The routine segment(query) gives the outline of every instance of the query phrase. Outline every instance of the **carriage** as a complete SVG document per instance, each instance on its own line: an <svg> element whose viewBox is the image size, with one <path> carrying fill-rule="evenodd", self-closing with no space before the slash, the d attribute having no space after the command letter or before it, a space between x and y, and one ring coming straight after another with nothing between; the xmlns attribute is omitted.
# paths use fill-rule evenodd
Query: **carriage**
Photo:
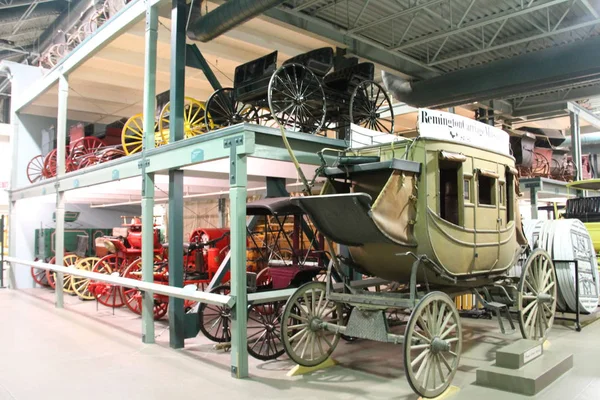
<svg viewBox="0 0 600 400"><path fill-rule="evenodd" d="M335 131L340 138L344 138L346 131L352 123L374 130L392 134L394 125L393 111L390 100L384 88L374 81L374 64L365 62L361 63L346 60L349 66L333 71L334 59L333 48L326 47L304 53L287 60L277 69L277 51L236 67L234 78L234 87L217 89L208 99L206 105L206 125L212 124L216 127L222 127L244 122L267 125L271 124L281 126L287 130L315 134L325 134Z"/></svg>
<svg viewBox="0 0 600 400"><path fill-rule="evenodd" d="M291 202L290 198L267 198L247 204L247 214L256 220L247 231L247 264L249 292L261 292L300 286L305 283L312 281L325 270L327 262L323 239L310 223L302 210ZM276 301L249 305L247 329L249 354L260 360L272 360L284 354L280 333L281 317L285 301ZM205 304L201 304L198 310L199 329L209 339L218 343L229 343L231 339L231 315L229 307ZM212 293L229 294L230 286L226 283L212 289Z"/></svg>
<svg viewBox="0 0 600 400"><path fill-rule="evenodd" d="M297 289L287 302L281 320L282 341L286 352L293 361L303 366L316 366L328 358L343 335L403 345L405 374L412 389L423 397L436 397L448 388L458 368L462 345L460 318L452 297L468 293L474 294L485 307L512 321L509 310L516 311L521 332L524 338L543 341L552 325L557 301L556 274L553 261L545 250L530 247L523 234L517 203L517 173L509 148L508 135L499 129L452 114L429 110L419 110L418 138L390 142L390 137L371 136L372 145L351 149L338 157L335 165L324 165L320 172L325 184L321 195L292 198L291 202L301 208L328 240L347 247L350 256L337 255L330 260L327 282L310 282ZM350 284L346 269L399 283L398 289L392 292L359 291ZM408 317L403 332L399 334L390 330L384 313L395 308ZM334 284L331 277L333 272L346 277L343 285ZM344 307L351 308L350 316L344 316Z"/></svg>

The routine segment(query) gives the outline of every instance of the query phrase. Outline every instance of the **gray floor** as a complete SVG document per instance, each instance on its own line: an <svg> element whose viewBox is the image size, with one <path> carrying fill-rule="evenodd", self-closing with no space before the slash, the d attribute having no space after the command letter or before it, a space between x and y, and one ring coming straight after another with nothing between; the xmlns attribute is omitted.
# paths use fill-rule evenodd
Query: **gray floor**
<svg viewBox="0 0 600 400"><path fill-rule="evenodd" d="M168 348L168 330L166 321L157 323L157 345L143 345L140 340L140 319L126 310L113 311L92 302L82 302L74 297L66 296L66 309L58 310L52 305L53 293L44 289L13 291L0 289L0 399L26 400L31 399L173 399L206 397L212 398L359 399L417 399L404 379L401 346L364 341L340 344L333 356L341 365L306 376L289 378L285 374L294 365L285 358L270 363L250 359L251 379L237 380L229 377L229 354L214 349L214 345L201 336L186 342L186 349L177 351ZM550 338L551 348L573 352L576 366L552 386L535 397L543 400L574 399L581 400L600 399L600 323L591 323L580 334L564 326L555 326ZM519 338L517 334L506 336L501 335L495 321L463 319L464 343L460 369L453 383L462 388L452 399L482 399L489 400L530 398L473 386L476 368L491 363L497 349Z"/></svg>

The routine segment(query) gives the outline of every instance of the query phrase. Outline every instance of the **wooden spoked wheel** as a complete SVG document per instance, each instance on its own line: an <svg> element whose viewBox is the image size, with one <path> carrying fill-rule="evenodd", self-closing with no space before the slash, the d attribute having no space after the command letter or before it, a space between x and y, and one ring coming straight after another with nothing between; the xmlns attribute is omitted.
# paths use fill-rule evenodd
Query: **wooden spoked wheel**
<svg viewBox="0 0 600 400"><path fill-rule="evenodd" d="M72 294L74 293L72 286L72 276L64 273L63 278L63 290L65 293ZM76 254L70 254L63 257L63 265L67 267L72 267L74 268L79 258ZM46 277L49 284L53 289L56 289L56 272L47 270L46 273ZM49 261L50 265L55 263L55 256Z"/></svg>
<svg viewBox="0 0 600 400"><path fill-rule="evenodd" d="M411 387L418 395L429 398L438 396L448 388L458 368L462 346L462 334L459 316L454 303L444 292L430 292L420 300L411 315L404 336L404 366L407 379Z"/></svg>
<svg viewBox="0 0 600 400"><path fill-rule="evenodd" d="M97 29L109 19L109 10L108 1L105 1L99 9L94 10L87 21L85 30L90 33L94 33Z"/></svg>
<svg viewBox="0 0 600 400"><path fill-rule="evenodd" d="M229 342L231 339L231 310L229 307L202 303L198 310L198 314L200 331L210 340L218 343ZM227 285L222 285L216 287L211 290L212 293L227 295L230 293L230 287Z"/></svg>
<svg viewBox="0 0 600 400"><path fill-rule="evenodd" d="M90 280L89 278L74 276L71 278L71 282L73 290L81 300L91 300L95 299L94 294L89 290ZM77 261L74 268L81 270L88 271L92 271L95 265L101 258L95 257L89 257L87 258L83 258Z"/></svg>
<svg viewBox="0 0 600 400"><path fill-rule="evenodd" d="M93 293L95 298L99 303L108 307L117 308L121 307L125 304L120 287L111 283L91 281L89 290ZM110 254L100 259L94 266L93 272L110 275L114 272L121 273L126 267L126 259L115 254Z"/></svg>
<svg viewBox="0 0 600 400"><path fill-rule="evenodd" d="M103 150L99 156L99 163L101 163L113 160L121 157L125 155L124 151L118 148L111 148L109 149Z"/></svg>
<svg viewBox="0 0 600 400"><path fill-rule="evenodd" d="M92 165L98 162L99 154L101 149L107 145L99 138L92 136L88 136L77 140L70 144L66 163L67 171L74 171L87 166Z"/></svg>
<svg viewBox="0 0 600 400"><path fill-rule="evenodd" d="M268 303L249 306L248 314L247 331L248 353L254 357L261 360L269 360L278 358L285 353L281 337L281 318L285 304L283 301Z"/></svg>
<svg viewBox="0 0 600 400"><path fill-rule="evenodd" d="M332 354L340 339L340 334L323 329L321 324L324 322L341 326L343 315L341 304L330 301L326 298L326 284L319 282L310 282L300 286L287 301L281 321L281 327L282 341L286 352L291 359L298 364L305 366L315 366L323 362Z"/></svg>
<svg viewBox="0 0 600 400"><path fill-rule="evenodd" d="M541 249L536 249L528 257L522 270L522 274L518 287L518 301L519 325L523 338L527 339L544 341L552 326L556 310L557 300L557 281L555 267L548 253Z"/></svg>
<svg viewBox="0 0 600 400"><path fill-rule="evenodd" d="M129 118L126 122L122 130L121 141L124 153L128 155L142 151L143 145L143 114L139 113ZM157 125L155 122L154 128L155 148L168 143L168 138L164 138L157 129Z"/></svg>
<svg viewBox="0 0 600 400"><path fill-rule="evenodd" d="M44 179L44 156L40 155L36 155L33 159L29 161L26 171L28 179L30 183L34 183Z"/></svg>
<svg viewBox="0 0 600 400"><path fill-rule="evenodd" d="M136 314L141 315L142 311L142 292L135 288L121 287L121 296L127 307ZM130 264L125 270L123 274L123 277L132 279L141 280L142 276L142 263L140 258ZM163 301L162 295L154 295L154 303L153 307L154 319L157 320L165 316L168 310L168 302Z"/></svg>
<svg viewBox="0 0 600 400"><path fill-rule="evenodd" d="M56 176L57 172L57 151L58 150L54 149L45 156L44 161L44 165L42 174L46 178L51 178Z"/></svg>
<svg viewBox="0 0 600 400"><path fill-rule="evenodd" d="M257 288L268 288L272 287L273 281L273 279L270 272L270 267L266 267L257 273L256 280L256 284Z"/></svg>
<svg viewBox="0 0 600 400"><path fill-rule="evenodd" d="M245 122L254 123L259 124L259 109L253 106L238 102L235 96L235 92L233 88L221 88L212 93L206 103L205 124L212 128L220 128Z"/></svg>
<svg viewBox="0 0 600 400"><path fill-rule="evenodd" d="M183 119L184 137L185 139L196 136L215 128L211 118L205 118L206 110L205 105L196 99L189 97L185 97L184 102ZM159 120L159 132L163 138L169 138L170 110L170 101L162 109Z"/></svg>
<svg viewBox="0 0 600 400"><path fill-rule="evenodd" d="M44 67L51 68L57 65L67 52L66 50L67 46L66 43L59 43L53 45L45 52L43 57L41 63Z"/></svg>
<svg viewBox="0 0 600 400"><path fill-rule="evenodd" d="M30 272L35 283L36 283L41 286L45 287L49 287L50 285L47 278L46 270L32 267ZM37 257L34 261L38 261Z"/></svg>
<svg viewBox="0 0 600 400"><path fill-rule="evenodd" d="M291 63L282 66L273 73L268 86L268 102L271 113L281 127L287 130L315 134L320 131L324 123L326 115L326 100L323 88L319 80L311 70L300 64Z"/></svg>
<svg viewBox="0 0 600 400"><path fill-rule="evenodd" d="M391 102L384 88L376 82L370 81L363 81L356 86L352 95L350 103L350 119L353 123L368 129L390 134L394 133L394 116ZM389 116L383 116L384 111L389 113Z"/></svg>

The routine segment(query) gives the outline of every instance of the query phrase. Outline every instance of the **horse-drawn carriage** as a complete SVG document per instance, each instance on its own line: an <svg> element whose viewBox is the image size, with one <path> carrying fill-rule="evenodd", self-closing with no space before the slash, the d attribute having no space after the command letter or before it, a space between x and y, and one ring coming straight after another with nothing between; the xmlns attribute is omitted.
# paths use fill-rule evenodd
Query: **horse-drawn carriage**
<svg viewBox="0 0 600 400"><path fill-rule="evenodd" d="M342 130L349 128L352 123L385 133L392 133L394 124L393 112L389 98L383 88L373 80L375 66L371 63L359 63L331 72L334 62L333 48L320 48L296 56L284 62L282 66L277 68L277 51L236 67L234 78L234 87L218 89L208 99L206 105L206 124L213 123L217 128L244 122L262 124L276 123L287 130L316 134L325 134L329 131L338 131L338 137L344 137Z"/></svg>
<svg viewBox="0 0 600 400"><path fill-rule="evenodd" d="M420 137L349 150L338 158L334 166L323 165L321 176L326 180L322 195L292 198L291 203L301 208L325 237L348 248L350 256L332 257L326 282L310 282L297 289L285 305L281 329L284 348L292 360L301 365L315 366L327 359L335 348L341 335L345 335L403 345L405 374L414 392L424 397L436 397L449 386L458 368L462 348L461 323L452 296L474 292L486 307L510 318L509 308L517 312L522 337L538 340L544 339L552 326L557 300L556 275L553 262L546 252L528 245L522 231L515 190L518 183L506 133L493 127L451 114L420 109L418 125ZM401 283L395 292L358 291L351 284L343 266L366 275ZM391 332L384 313L391 308L407 313L408 321L402 334ZM333 284L331 276L334 271L345 278L343 285ZM517 263L522 267L520 276L509 273ZM343 306L352 308L349 317L344 316Z"/></svg>

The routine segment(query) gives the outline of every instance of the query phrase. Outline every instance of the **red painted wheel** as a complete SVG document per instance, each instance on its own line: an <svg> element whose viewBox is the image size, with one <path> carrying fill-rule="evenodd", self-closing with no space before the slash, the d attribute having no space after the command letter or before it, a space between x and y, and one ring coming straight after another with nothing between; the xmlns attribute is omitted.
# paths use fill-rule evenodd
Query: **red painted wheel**
<svg viewBox="0 0 600 400"><path fill-rule="evenodd" d="M57 153L56 148L47 154L44 159L43 169L42 173L45 178L51 178L56 176L57 168Z"/></svg>
<svg viewBox="0 0 600 400"><path fill-rule="evenodd" d="M142 294L140 290L133 288L121 287L121 294L126 306L136 314L141 315L142 309ZM141 280L142 272L141 263L142 265L141 259L138 259L130 264L123 273L123 277L132 279ZM168 307L168 302L163 301L159 295L154 295L154 319L158 320L167 314Z"/></svg>
<svg viewBox="0 0 600 400"><path fill-rule="evenodd" d="M125 303L120 286L104 282L92 281L88 290L93 293L96 299L99 303L108 307L117 308L122 307ZM115 272L121 273L126 264L125 258L118 256L114 254L110 254L100 259L95 265L93 269L93 272L109 275Z"/></svg>
<svg viewBox="0 0 600 400"><path fill-rule="evenodd" d="M98 138L93 136L89 136L78 139L69 145L69 154L67 158L67 166L69 171L73 171L97 163L100 156L100 149L106 146L104 142Z"/></svg>
<svg viewBox="0 0 600 400"><path fill-rule="evenodd" d="M111 148L102 152L100 156L99 162L101 163L109 161L125 156L125 152L123 150L115 148Z"/></svg>
<svg viewBox="0 0 600 400"><path fill-rule="evenodd" d="M31 270L31 274L34 281L34 282L43 287L49 287L50 285L47 278L46 270L36 268L32 267ZM39 261L38 257L33 261Z"/></svg>
<svg viewBox="0 0 600 400"><path fill-rule="evenodd" d="M37 155L28 163L26 171L28 179L30 183L34 183L44 179L44 157L41 155Z"/></svg>

